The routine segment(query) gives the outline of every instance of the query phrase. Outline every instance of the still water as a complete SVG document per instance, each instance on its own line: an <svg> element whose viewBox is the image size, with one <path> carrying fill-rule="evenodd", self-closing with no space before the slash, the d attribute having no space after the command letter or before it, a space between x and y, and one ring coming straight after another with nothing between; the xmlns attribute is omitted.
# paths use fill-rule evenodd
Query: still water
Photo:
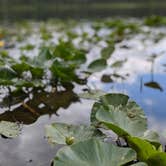
<svg viewBox="0 0 166 166"><path fill-rule="evenodd" d="M166 77L165 73L166 71L166 28L154 28L148 29L147 27L143 27L145 31L149 31L148 35L142 34L135 34L132 38L124 40L116 44L116 49L111 57L108 61L108 67L101 72L95 73L88 78L88 87L92 89L100 89L106 92L115 93L119 92L129 95L131 99L136 101L144 110L148 118L149 128L157 131L164 132L166 112L165 113L166 103L165 101L166 97ZM55 155L57 150L60 147L51 147L44 136L45 135L44 126L53 122L61 122L75 124L89 124L90 113L93 103L93 101L82 99L78 99L75 94L81 91L81 86L76 85L73 91L63 90L58 94L51 94L49 102L53 105L54 112L50 112L44 108L41 109L40 117L31 116L28 112L19 107L10 112L8 112L1 108L0 119L12 121L13 117L19 121L24 123L21 133L16 139L8 139L0 138L0 166L43 166L50 165L51 161ZM101 41L92 47L88 42L82 42L82 47L91 47L90 51L87 55L88 60L87 63L99 57L101 48L105 46L105 41ZM15 47L10 49L10 54L16 55L16 59L20 53L18 49L20 45L25 45L26 42L31 44L40 45L41 41L38 34L34 34L28 38L23 44L17 43ZM81 26L83 27L77 26L74 32L80 34L86 32L93 37L94 32L89 23L86 23ZM106 83L101 81L101 75L113 75L112 81ZM109 31L108 29L104 29L97 33L100 36L104 36L108 35ZM158 42L154 42L154 38L161 32L164 34ZM56 43L60 34L55 31L52 41ZM34 99L34 106L39 104L38 102L39 96L35 96ZM76 45L81 45L77 42L81 39L77 38L72 42ZM109 67L116 62L120 62L115 68ZM34 50L34 54L38 50ZM45 94L39 94L41 95L45 96ZM162 139L163 143L166 141Z"/></svg>

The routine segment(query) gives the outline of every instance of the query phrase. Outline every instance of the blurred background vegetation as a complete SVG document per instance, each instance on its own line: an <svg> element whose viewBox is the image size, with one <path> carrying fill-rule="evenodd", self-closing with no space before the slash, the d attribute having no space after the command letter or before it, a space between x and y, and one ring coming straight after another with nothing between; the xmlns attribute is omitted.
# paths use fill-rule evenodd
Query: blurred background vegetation
<svg viewBox="0 0 166 166"><path fill-rule="evenodd" d="M6 20L31 19L36 19L59 18L98 18L114 16L134 16L138 17L154 15L166 15L166 0L0 0L0 20Z"/></svg>

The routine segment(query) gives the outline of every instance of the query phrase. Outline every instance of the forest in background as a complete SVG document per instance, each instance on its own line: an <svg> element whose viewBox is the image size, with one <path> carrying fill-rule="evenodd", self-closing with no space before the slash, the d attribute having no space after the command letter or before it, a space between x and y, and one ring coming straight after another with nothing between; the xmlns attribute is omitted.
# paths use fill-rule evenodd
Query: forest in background
<svg viewBox="0 0 166 166"><path fill-rule="evenodd" d="M20 0L13 0L9 2L9 0L0 0L0 20L10 20L23 19L21 18L28 19L36 19L59 18L67 18L65 17L74 18L98 18L114 16L134 16L138 17L150 15L154 14L159 15L166 15L166 0L145 0L147 1L139 0L101 0L46 0L48 1L42 0L26 0L28 1Z"/></svg>

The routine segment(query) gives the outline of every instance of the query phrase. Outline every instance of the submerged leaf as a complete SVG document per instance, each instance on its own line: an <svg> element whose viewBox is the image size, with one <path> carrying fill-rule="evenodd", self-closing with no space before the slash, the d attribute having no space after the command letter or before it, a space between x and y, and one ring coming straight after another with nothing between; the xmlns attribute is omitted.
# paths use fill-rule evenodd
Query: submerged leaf
<svg viewBox="0 0 166 166"><path fill-rule="evenodd" d="M120 166L125 164L131 161L136 159L136 155L134 151L132 149L128 148L121 148L116 146L109 143L105 143L101 141L93 139L92 140L88 140L72 145L68 147L65 147L58 151L57 155L56 156L53 161L53 166L111 166Z"/></svg>

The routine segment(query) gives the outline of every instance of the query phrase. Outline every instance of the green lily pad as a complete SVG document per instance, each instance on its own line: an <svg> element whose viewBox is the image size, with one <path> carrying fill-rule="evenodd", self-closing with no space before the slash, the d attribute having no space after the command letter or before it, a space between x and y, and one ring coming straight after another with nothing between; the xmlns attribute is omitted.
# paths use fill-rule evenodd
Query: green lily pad
<svg viewBox="0 0 166 166"><path fill-rule="evenodd" d="M0 124L0 135L2 135L8 138L13 138L18 136L20 132L20 126L16 123L5 121L1 121Z"/></svg>
<svg viewBox="0 0 166 166"><path fill-rule="evenodd" d="M107 63L105 59L98 59L94 61L90 64L89 64L88 68L90 72L98 72L106 68L107 67Z"/></svg>
<svg viewBox="0 0 166 166"><path fill-rule="evenodd" d="M128 135L139 137L150 140L151 141L158 141L158 136L155 132L155 134L152 132L147 132L147 120L143 111L134 101L130 101L128 96L121 94L107 94L109 95L102 96L100 101L98 105L98 110L96 114L96 119L100 122L101 122L120 136L124 137Z"/></svg>
<svg viewBox="0 0 166 166"><path fill-rule="evenodd" d="M77 126L61 123L54 123L50 125L47 125L46 128L46 137L48 138L48 142L52 144L68 144L68 145L82 141L95 137L96 138L102 138L103 136L102 132L101 132L97 129L91 126L87 126L81 125Z"/></svg>
<svg viewBox="0 0 166 166"><path fill-rule="evenodd" d="M110 46L103 48L101 52L102 56L102 58L106 59L110 58L115 49L114 45L110 45Z"/></svg>
<svg viewBox="0 0 166 166"><path fill-rule="evenodd" d="M80 142L76 144L66 147L62 148L63 149L59 150L56 156L53 161L53 166L111 166L120 166L129 162L135 159L136 159L136 155L134 151L132 149L128 148L121 148L114 145L97 140L93 139L89 140L87 140L83 142Z"/></svg>

